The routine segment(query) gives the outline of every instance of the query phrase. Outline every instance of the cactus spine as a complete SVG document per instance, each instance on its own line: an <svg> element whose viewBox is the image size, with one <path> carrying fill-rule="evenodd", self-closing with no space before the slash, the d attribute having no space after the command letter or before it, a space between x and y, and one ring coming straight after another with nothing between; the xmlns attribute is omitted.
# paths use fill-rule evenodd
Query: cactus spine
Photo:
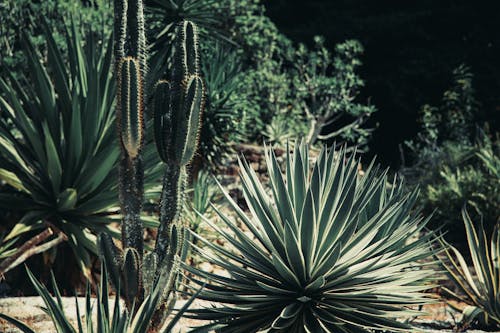
<svg viewBox="0 0 500 333"><path fill-rule="evenodd" d="M198 141L200 122L205 100L204 84L199 75L200 71L198 48L198 39L196 26L192 22L184 21L177 26L172 63L173 71L170 82L162 80L158 82L155 88L154 104L155 130L155 138L159 155L166 164L160 210L160 223L155 250L161 262L166 255L178 255L180 250L178 245L182 243L182 226L180 222L181 201L186 177L186 167L193 157ZM173 233L177 234L178 238L175 242Z"/></svg>
<svg viewBox="0 0 500 333"><path fill-rule="evenodd" d="M143 227L140 219L143 197L143 170L141 153L144 139L144 79L146 72L146 53L143 8L142 0L115 0L115 76L117 80L117 108L118 128L122 152L122 157L120 165L120 200L123 218L122 225L122 239L124 248L135 248L142 258L143 246Z"/></svg>
<svg viewBox="0 0 500 333"><path fill-rule="evenodd" d="M107 265L110 279L116 288L121 285L120 291L130 311L134 305L142 302L144 295L142 266L143 248L143 226L140 218L143 199L143 169L141 152L144 144L145 129L144 120L145 105L144 84L147 70L143 7L142 0L115 0L115 76L117 80L117 125L121 150L121 159L119 167L119 192L122 217L122 239L123 251L118 249L109 235L102 233L99 239L102 257Z"/></svg>
<svg viewBox="0 0 500 333"><path fill-rule="evenodd" d="M107 263L110 279L116 288L122 286L120 292L130 310L155 290L160 290L162 297L152 321L152 328L160 327L167 315L169 305L175 298L172 292L176 280L180 256L184 242L184 228L181 222L181 203L186 181L186 168L195 153L198 139L201 116L205 101L204 83L200 76L197 28L192 22L184 21L177 26L175 40L170 81L160 80L155 86L153 98L155 140L158 152L165 166L162 194L160 200L160 225L154 251L143 255L143 226L140 218L143 198L143 170L141 153L144 145L145 129L144 121L145 97L144 84L147 71L143 8L142 0L115 0L115 76L117 80L117 119L119 138L122 154L119 177L120 199L122 214L122 236L123 252L115 245L110 235L102 233L99 238L102 259Z"/></svg>
<svg viewBox="0 0 500 333"><path fill-rule="evenodd" d="M197 146L201 117L205 102L205 87L200 75L197 28L192 22L183 21L176 27L172 65L173 70L170 81L161 80L156 84L153 103L155 138L158 152L165 165L165 172L163 180L163 187L160 202L160 223L154 252L160 263L164 262L168 263L168 270L157 274L168 274L165 278L166 288L163 297L163 306L168 307L167 302L176 279L180 256L184 242L184 228L181 218L182 200L187 176L186 168L192 159Z"/></svg>

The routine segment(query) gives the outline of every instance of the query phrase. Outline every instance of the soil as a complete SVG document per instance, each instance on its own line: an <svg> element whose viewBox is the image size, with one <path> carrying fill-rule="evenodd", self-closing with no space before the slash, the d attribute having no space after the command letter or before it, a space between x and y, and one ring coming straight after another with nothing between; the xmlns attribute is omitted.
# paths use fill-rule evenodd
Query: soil
<svg viewBox="0 0 500 333"><path fill-rule="evenodd" d="M41 308L43 304L41 297L12 297L0 299L0 312L13 317L27 324L31 327L38 333L54 333L54 328L49 316L45 314ZM448 332L458 332L452 329L435 329L442 327L453 327L454 319L450 316L451 310L446 304L442 303L436 304L424 307L423 311L429 313L429 316L419 318L413 322L422 328L425 333L439 332L443 333ZM76 305L75 298L71 297L63 297L63 302L65 311L72 320L72 324L76 324ZM200 325L202 322L194 320L183 318L178 325L174 328L174 332L189 332L189 328ZM3 321L0 321L0 332L5 333L20 333L21 331L12 327ZM201 307L208 306L209 303L197 299L191 307ZM83 312L85 300L81 297L77 298L81 311ZM483 333L487 331L475 330L462 331L462 332L473 333ZM187 301L181 300L175 305L180 308ZM114 299L110 298L111 307L114 303Z"/></svg>
<svg viewBox="0 0 500 333"><path fill-rule="evenodd" d="M54 333L55 329L49 316L40 308L44 306L43 300L39 297L12 297L0 299L0 313L16 318L29 326L37 333ZM62 299L64 310L74 327L76 327L76 303L74 297L63 297ZM175 326L173 331L183 333L189 331L189 327L199 326L201 322L184 318ZM0 320L0 333L20 333L22 332L4 321ZM81 314L85 312L85 298L79 297L77 298ZM187 301L181 300L175 304L180 308ZM201 306L201 301L195 301L192 306L195 307ZM110 298L110 309L114 304L114 298Z"/></svg>

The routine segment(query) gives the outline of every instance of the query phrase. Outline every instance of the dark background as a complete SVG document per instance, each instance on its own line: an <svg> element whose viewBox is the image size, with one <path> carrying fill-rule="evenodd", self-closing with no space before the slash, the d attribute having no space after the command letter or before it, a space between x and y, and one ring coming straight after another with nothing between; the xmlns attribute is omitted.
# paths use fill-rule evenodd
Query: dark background
<svg viewBox="0 0 500 333"><path fill-rule="evenodd" d="M317 0L269 0L264 2L267 8L267 13L277 25L279 29L295 42L302 42L310 45L314 35L324 35L330 48L346 39L359 39L365 48L360 73L366 84L362 91L361 100L370 100L379 110L372 120L379 125L371 142L371 153L379 155L381 162L397 167L400 163L399 144L415 135L418 129L418 111L423 104L438 104L444 91L450 87L453 69L463 62L472 69L477 98L482 105L476 119L479 123L486 121L498 131L500 104L500 6L500 1L444 0Z"/></svg>

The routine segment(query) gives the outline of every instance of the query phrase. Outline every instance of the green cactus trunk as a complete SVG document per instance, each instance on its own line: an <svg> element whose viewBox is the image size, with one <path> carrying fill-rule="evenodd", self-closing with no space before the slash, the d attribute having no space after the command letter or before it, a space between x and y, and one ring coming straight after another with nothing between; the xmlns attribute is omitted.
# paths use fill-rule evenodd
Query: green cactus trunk
<svg viewBox="0 0 500 333"><path fill-rule="evenodd" d="M144 113L142 85L142 74L139 61L131 56L119 60L117 71L118 86L117 105L118 123L122 153L119 172L120 182L120 199L123 217L122 224L122 238L124 248L135 248L142 257L143 250L143 230L140 215L142 209L143 193L143 172L141 150L143 145L144 129L143 113Z"/></svg>
<svg viewBox="0 0 500 333"><path fill-rule="evenodd" d="M198 50L198 39L196 26L192 22L184 21L177 26L173 61L173 71L170 83L163 80L157 83L154 96L155 138L159 154L166 165L160 209L160 225L155 250L161 262L168 254L179 256L182 250L178 244L182 244L183 228L181 221L181 209L182 195L185 189L186 167L192 159L197 146L201 117L205 101L204 83L199 76L200 68ZM172 236L173 230L177 235L176 246L172 249L174 242Z"/></svg>
<svg viewBox="0 0 500 333"><path fill-rule="evenodd" d="M156 288L160 288L162 296L151 324L153 330L161 327L175 301L174 289L184 242L184 228L181 217L182 203L187 175L186 169L193 157L197 146L201 116L205 101L205 87L200 75L197 28L192 22L181 22L176 30L172 63L173 70L170 81L162 80L156 84L153 99L155 139L159 156L166 165L160 202L160 223L154 251L144 255L143 236L143 226L140 218L143 199L143 170L141 153L144 145L145 130L144 119L145 99L144 83L147 70L143 10L142 0L115 0L115 75L117 79L117 119L119 138L122 154L119 177L120 200L122 215L122 237L123 251L117 248L110 235L102 234L99 239L102 258L107 265L111 281L125 299L129 311Z"/></svg>

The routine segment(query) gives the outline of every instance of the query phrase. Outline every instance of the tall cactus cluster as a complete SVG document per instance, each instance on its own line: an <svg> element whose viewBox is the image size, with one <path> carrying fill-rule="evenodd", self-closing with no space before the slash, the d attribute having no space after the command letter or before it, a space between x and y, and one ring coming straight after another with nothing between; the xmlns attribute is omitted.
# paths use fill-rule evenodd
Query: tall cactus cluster
<svg viewBox="0 0 500 333"><path fill-rule="evenodd" d="M177 275L179 259L184 241L184 228L181 221L181 203L186 181L186 169L196 150L201 117L205 101L204 83L200 75L197 28L192 22L184 21L178 24L173 48L171 80L161 80L156 83L152 100L155 139L158 152L165 166L165 172L160 203L160 224L154 250L144 254L143 227L140 217L143 199L143 170L141 153L144 145L145 130L144 119L146 97L145 82L147 71L143 7L142 0L115 0L115 74L118 83L117 96L117 116L119 139L122 152L119 177L122 216L122 250L117 247L107 233L100 236L101 253L110 273L110 279L125 300L129 310L134 311L133 306L141 303L146 295L159 291L162 296L153 320L153 327L160 327L166 317L171 301L175 299L173 290Z"/></svg>

